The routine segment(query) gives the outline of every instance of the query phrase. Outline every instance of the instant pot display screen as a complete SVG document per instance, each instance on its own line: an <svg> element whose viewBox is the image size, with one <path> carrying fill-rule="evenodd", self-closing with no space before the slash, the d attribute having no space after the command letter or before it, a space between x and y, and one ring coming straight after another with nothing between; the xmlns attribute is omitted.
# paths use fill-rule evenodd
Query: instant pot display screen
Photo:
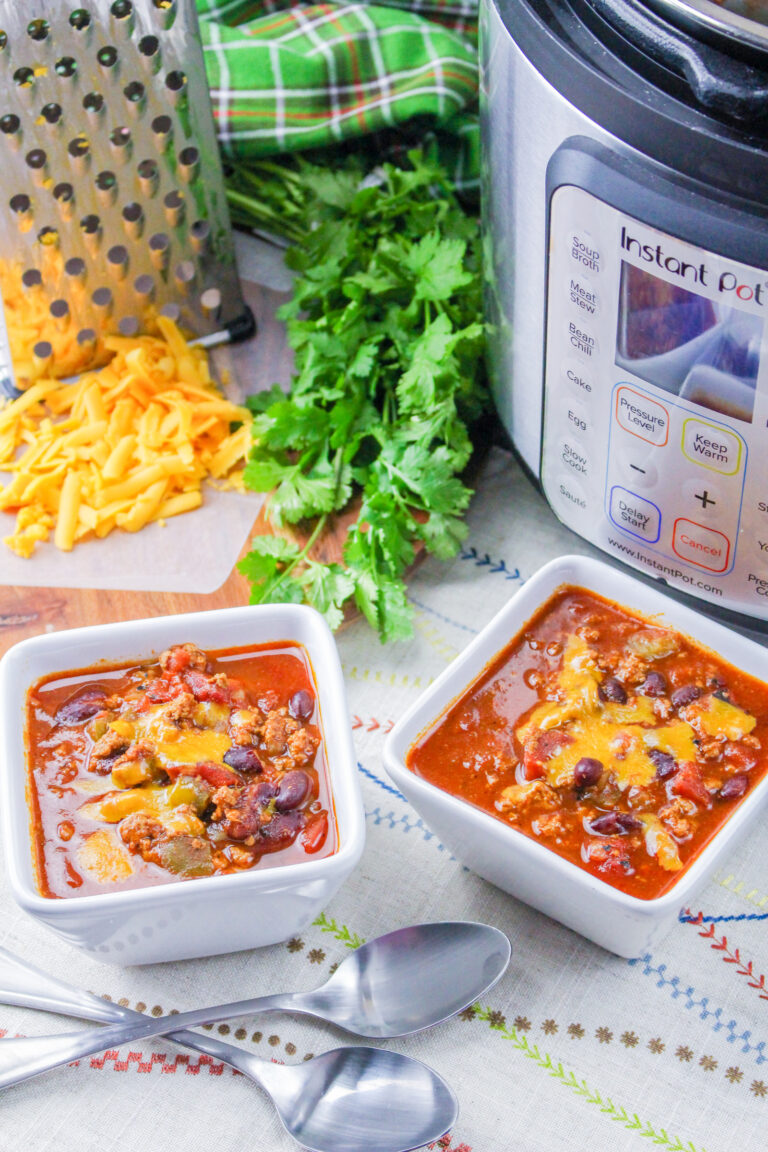
<svg viewBox="0 0 768 1152"><path fill-rule="evenodd" d="M664 390L696 404L735 419L751 423L754 409L763 326L761 318L725 303L718 302L622 261L620 286L616 361L619 366Z"/></svg>

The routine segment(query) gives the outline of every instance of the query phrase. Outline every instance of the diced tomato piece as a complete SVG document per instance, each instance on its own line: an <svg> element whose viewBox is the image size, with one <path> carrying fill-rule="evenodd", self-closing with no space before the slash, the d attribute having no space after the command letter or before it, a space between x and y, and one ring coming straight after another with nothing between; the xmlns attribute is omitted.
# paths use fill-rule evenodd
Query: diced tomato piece
<svg viewBox="0 0 768 1152"><path fill-rule="evenodd" d="M187 691L184 681L175 675L164 675L151 682L150 686L144 694L144 698L152 703L164 703L171 700Z"/></svg>
<svg viewBox="0 0 768 1152"><path fill-rule="evenodd" d="M301 834L302 845L307 853L311 854L320 850L325 842L328 832L328 814L324 810L311 817Z"/></svg>
<svg viewBox="0 0 768 1152"><path fill-rule="evenodd" d="M194 670L187 670L183 675L188 689L197 701L210 701L216 703L231 703L231 694L228 686L220 685L201 672Z"/></svg>
<svg viewBox="0 0 768 1152"><path fill-rule="evenodd" d="M711 797L704 784L699 766L695 763L689 761L683 763L679 770L671 780L669 786L671 791L696 803L705 806L709 806Z"/></svg>
<svg viewBox="0 0 768 1152"><path fill-rule="evenodd" d="M526 780L532 780L546 776L546 762L557 754L564 748L573 742L573 737L566 732L555 729L533 734L526 743L524 750L523 763L524 775Z"/></svg>
<svg viewBox="0 0 768 1152"><path fill-rule="evenodd" d="M736 768L741 772L748 772L756 766L758 759L758 751L755 749L736 742L728 742L724 745L723 752L724 758L732 767Z"/></svg>
<svg viewBox="0 0 768 1152"><path fill-rule="evenodd" d="M241 778L233 770L212 762L201 762L194 764L180 764L167 766L165 770L169 777L173 780L182 775L187 776L198 776L205 780L214 787L226 786L241 783Z"/></svg>

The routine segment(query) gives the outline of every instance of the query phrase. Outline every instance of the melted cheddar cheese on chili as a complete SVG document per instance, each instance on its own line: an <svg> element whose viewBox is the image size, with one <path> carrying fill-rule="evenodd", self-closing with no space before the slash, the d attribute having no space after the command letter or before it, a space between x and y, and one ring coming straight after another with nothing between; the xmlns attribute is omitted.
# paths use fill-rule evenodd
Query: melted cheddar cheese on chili
<svg viewBox="0 0 768 1152"><path fill-rule="evenodd" d="M564 587L555 594L481 676L408 753L408 767L437 786L480 807L617 888L646 900L662 895L691 862L768 769L768 686L741 672L677 632L654 624L584 589Z"/></svg>
<svg viewBox="0 0 768 1152"><path fill-rule="evenodd" d="M48 897L78 896L235 872L333 854L337 841L309 658L299 645L288 643L207 654L192 644L177 645L163 652L157 661L117 668L84 670L45 678L30 690L27 701L27 746L34 853L39 890Z"/></svg>

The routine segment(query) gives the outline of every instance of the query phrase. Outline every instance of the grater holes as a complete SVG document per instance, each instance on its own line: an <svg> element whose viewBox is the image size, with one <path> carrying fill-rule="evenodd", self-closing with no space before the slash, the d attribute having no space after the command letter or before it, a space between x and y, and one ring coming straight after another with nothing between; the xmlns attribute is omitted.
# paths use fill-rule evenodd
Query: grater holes
<svg viewBox="0 0 768 1152"><path fill-rule="evenodd" d="M170 255L170 239L166 233L155 233L150 237L149 242L150 259L154 267L163 272L167 267Z"/></svg>
<svg viewBox="0 0 768 1152"><path fill-rule="evenodd" d="M222 305L222 296L221 292L218 288L212 287L203 291L200 296L200 305L201 309L206 316L211 318L218 319Z"/></svg>
<svg viewBox="0 0 768 1152"><path fill-rule="evenodd" d="M158 54L160 45L157 37L153 35L145 35L138 41L138 49L142 56L149 58L156 56Z"/></svg>
<svg viewBox="0 0 768 1152"><path fill-rule="evenodd" d="M157 163L153 160L148 158L141 161L138 165L137 170L142 191L149 197L155 196L159 180L159 169Z"/></svg>
<svg viewBox="0 0 768 1152"><path fill-rule="evenodd" d="M45 105L41 110L41 117L49 126L54 126L61 122L63 114L63 109L58 103L52 102Z"/></svg>
<svg viewBox="0 0 768 1152"><path fill-rule="evenodd" d="M22 215L28 213L31 209L31 200L29 196L23 193L18 193L11 197L9 204L11 209L15 214Z"/></svg>
<svg viewBox="0 0 768 1152"><path fill-rule="evenodd" d="M196 147L190 146L185 148L178 154L178 160L179 172L183 180L190 183L196 178L199 172L200 153Z"/></svg>
<svg viewBox="0 0 768 1152"><path fill-rule="evenodd" d="M82 102L84 109L89 113L99 114L103 110L105 101L103 95L95 91L86 94Z"/></svg>
<svg viewBox="0 0 768 1152"><path fill-rule="evenodd" d="M0 51L3 51L7 46L8 42L8 38L7 34L4 30L0 30Z"/></svg>
<svg viewBox="0 0 768 1152"><path fill-rule="evenodd" d="M106 258L109 271L116 279L120 280L124 278L127 272L129 264L129 254L127 248L123 245L114 245L108 250Z"/></svg>
<svg viewBox="0 0 768 1152"><path fill-rule="evenodd" d="M63 202L68 202L74 199L74 189L72 184L67 182L61 182L56 185L53 190L53 196L55 200Z"/></svg>
<svg viewBox="0 0 768 1152"><path fill-rule="evenodd" d="M131 132L126 126L120 126L113 129L109 138L112 145L117 148L124 148L131 142Z"/></svg>
<svg viewBox="0 0 768 1152"><path fill-rule="evenodd" d="M96 57L99 64L104 68L108 69L113 67L118 62L118 51L113 45L106 45L98 50Z"/></svg>
<svg viewBox="0 0 768 1152"><path fill-rule="evenodd" d="M68 154L74 159L79 159L87 155L90 150L90 144L88 140L83 134L79 134L70 141L67 147Z"/></svg>
<svg viewBox="0 0 768 1152"><path fill-rule="evenodd" d="M77 62L72 56L62 56L55 62L54 69L58 76L64 78L71 78L75 76L77 71Z"/></svg>
<svg viewBox="0 0 768 1152"><path fill-rule="evenodd" d="M37 232L37 238L40 243L46 247L57 247L60 239L58 229L51 226L45 226Z"/></svg>
<svg viewBox="0 0 768 1152"><path fill-rule="evenodd" d="M46 166L47 160L47 153L42 149L32 149L27 153L25 158L27 166L34 171L40 171Z"/></svg>
<svg viewBox="0 0 768 1152"><path fill-rule="evenodd" d="M69 17L69 24L74 29L81 32L86 30L91 24L91 15L85 8L79 8L72 11Z"/></svg>
<svg viewBox="0 0 768 1152"><path fill-rule="evenodd" d="M144 84L139 81L135 80L127 84L123 90L123 95L130 105L136 107L144 102L146 91Z"/></svg>
<svg viewBox="0 0 768 1152"><path fill-rule="evenodd" d="M13 74L13 80L17 87L28 89L33 86L35 77L33 68L23 66L16 69Z"/></svg>
<svg viewBox="0 0 768 1152"><path fill-rule="evenodd" d="M57 299L52 301L49 308L49 312L53 319L60 322L68 320L70 310L67 301L63 299Z"/></svg>
<svg viewBox="0 0 768 1152"><path fill-rule="evenodd" d="M95 310L105 318L110 314L113 306L113 296L111 290L107 287L99 287L91 294L91 301Z"/></svg>
<svg viewBox="0 0 768 1152"><path fill-rule="evenodd" d="M186 294L196 278L196 267L193 261L189 260L185 260L178 263L174 270L174 279L178 288L182 293Z"/></svg>
<svg viewBox="0 0 768 1152"><path fill-rule="evenodd" d="M28 269L23 273L21 278L23 287L27 290L32 290L42 286L42 276L39 270L35 269Z"/></svg>
<svg viewBox="0 0 768 1152"><path fill-rule="evenodd" d="M78 345L82 348L86 348L95 345L97 338L95 330L91 328L82 328L77 334L76 338Z"/></svg>
<svg viewBox="0 0 768 1152"><path fill-rule="evenodd" d="M47 20L41 18L30 21L27 27L27 34L33 40L39 42L43 41L48 37L50 30L50 26Z"/></svg>
<svg viewBox="0 0 768 1152"><path fill-rule="evenodd" d="M84 280L86 273L86 265L84 260L78 257L72 257L65 262L64 269L66 276L74 280Z"/></svg>
<svg viewBox="0 0 768 1152"><path fill-rule="evenodd" d="M185 213L185 199L182 193L177 190L174 190L165 195L163 202L166 218L173 227L178 227L183 221Z"/></svg>
<svg viewBox="0 0 768 1152"><path fill-rule="evenodd" d="M110 11L111 15L117 20L127 20L133 13L133 5L131 0L114 0L111 6Z"/></svg>
<svg viewBox="0 0 768 1152"><path fill-rule="evenodd" d="M152 0L156 18L164 30L170 29L176 17L176 4L175 0Z"/></svg>
<svg viewBox="0 0 768 1152"><path fill-rule="evenodd" d="M173 122L170 116L166 115L161 115L154 118L151 124L151 128L158 147L161 151L165 151L173 135Z"/></svg>
<svg viewBox="0 0 768 1152"><path fill-rule="evenodd" d="M100 232L101 226L101 221L98 215L91 213L83 216L80 222L80 227L83 233L88 236L95 236Z"/></svg>
<svg viewBox="0 0 768 1152"><path fill-rule="evenodd" d="M36 342L33 346L33 355L40 365L45 365L52 359L53 353L53 345L48 341L43 340Z"/></svg>
<svg viewBox="0 0 768 1152"><path fill-rule="evenodd" d="M124 337L133 338L139 334L141 327L140 320L134 316L127 315L120 318L118 325L119 333Z"/></svg>
<svg viewBox="0 0 768 1152"><path fill-rule="evenodd" d="M123 218L126 222L135 223L140 220L143 214L142 206L137 202L133 202L128 204L123 208L122 213Z"/></svg>
<svg viewBox="0 0 768 1152"><path fill-rule="evenodd" d="M201 219L197 219L192 223L189 230L190 242L195 252L200 253L204 252L207 248L210 242L211 228L209 221Z"/></svg>
<svg viewBox="0 0 768 1152"><path fill-rule="evenodd" d="M167 74L165 82L168 89L172 92L180 92L186 87L187 81L186 73L181 70L173 70Z"/></svg>
<svg viewBox="0 0 768 1152"><path fill-rule="evenodd" d="M159 314L169 319L174 323L178 324L181 317L181 309L178 304L171 302L165 304L160 310Z"/></svg>
<svg viewBox="0 0 768 1152"><path fill-rule="evenodd" d="M106 205L110 205L115 201L117 193L117 178L114 172L110 170L103 170L97 174L94 182L100 201Z"/></svg>
<svg viewBox="0 0 768 1152"><path fill-rule="evenodd" d="M14 135L18 133L21 125L19 116L10 113L3 115L0 119L0 130L6 135Z"/></svg>
<svg viewBox="0 0 768 1152"><path fill-rule="evenodd" d="M133 288L136 295L142 302L147 303L153 299L155 292L155 284L153 278L147 274L141 274L134 281Z"/></svg>

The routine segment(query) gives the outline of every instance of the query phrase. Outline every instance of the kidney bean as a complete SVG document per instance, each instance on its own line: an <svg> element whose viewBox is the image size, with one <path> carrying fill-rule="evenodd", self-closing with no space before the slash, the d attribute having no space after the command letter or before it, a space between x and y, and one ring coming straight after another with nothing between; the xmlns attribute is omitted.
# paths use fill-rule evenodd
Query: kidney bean
<svg viewBox="0 0 768 1152"><path fill-rule="evenodd" d="M647 753L648 757L656 767L656 778L660 780L664 780L673 775L677 770L678 766L676 761L672 755L658 748L650 748Z"/></svg>
<svg viewBox="0 0 768 1152"><path fill-rule="evenodd" d="M600 778L604 770L604 766L600 760L592 757L583 757L576 764L574 770L574 786L577 788L584 788L594 785Z"/></svg>
<svg viewBox="0 0 768 1152"><path fill-rule="evenodd" d="M311 784L310 780L306 773L300 770L293 770L286 773L279 782L278 791L275 801L275 806L278 811L286 811L297 808L302 804L310 792Z"/></svg>
<svg viewBox="0 0 768 1152"><path fill-rule="evenodd" d="M308 720L312 715L315 703L313 694L305 689L300 689L291 696L288 705L289 714L296 719L304 720Z"/></svg>
<svg viewBox="0 0 768 1152"><path fill-rule="evenodd" d="M646 678L641 687L642 693L646 696L656 698L665 696L668 690L668 686L666 678L663 674L657 671L652 671L647 674Z"/></svg>
<svg viewBox="0 0 768 1152"><path fill-rule="evenodd" d="M695 685L692 684L676 689L670 697L672 705L676 708L684 707L691 703L702 695L702 690Z"/></svg>
<svg viewBox="0 0 768 1152"><path fill-rule="evenodd" d="M285 847L293 842L304 825L304 815L296 810L287 812L277 812L268 823L262 825L257 842L261 850L274 851Z"/></svg>
<svg viewBox="0 0 768 1152"><path fill-rule="evenodd" d="M312 817L308 823L302 834L302 843L306 852L310 854L318 852L325 842L328 831L328 814L323 810Z"/></svg>
<svg viewBox="0 0 768 1152"><path fill-rule="evenodd" d="M629 813L611 811L603 814L589 822L589 830L600 835L621 835L639 830L642 826L640 821Z"/></svg>
<svg viewBox="0 0 768 1152"><path fill-rule="evenodd" d="M733 775L722 785L717 794L718 798L725 800L739 798L747 791L749 784L749 779L747 775Z"/></svg>
<svg viewBox="0 0 768 1152"><path fill-rule="evenodd" d="M223 762L238 771L247 772L257 774L262 772L263 767L256 753L252 748L236 746L232 746L225 753L223 757Z"/></svg>
<svg viewBox="0 0 768 1152"><path fill-rule="evenodd" d="M626 703L627 699L627 692L622 682L615 677L609 677L600 684L598 691L601 699L622 704Z"/></svg>
<svg viewBox="0 0 768 1152"><path fill-rule="evenodd" d="M66 700L58 709L55 716L56 723L71 725L79 724L91 718L104 708L105 694L101 688L87 688Z"/></svg>

